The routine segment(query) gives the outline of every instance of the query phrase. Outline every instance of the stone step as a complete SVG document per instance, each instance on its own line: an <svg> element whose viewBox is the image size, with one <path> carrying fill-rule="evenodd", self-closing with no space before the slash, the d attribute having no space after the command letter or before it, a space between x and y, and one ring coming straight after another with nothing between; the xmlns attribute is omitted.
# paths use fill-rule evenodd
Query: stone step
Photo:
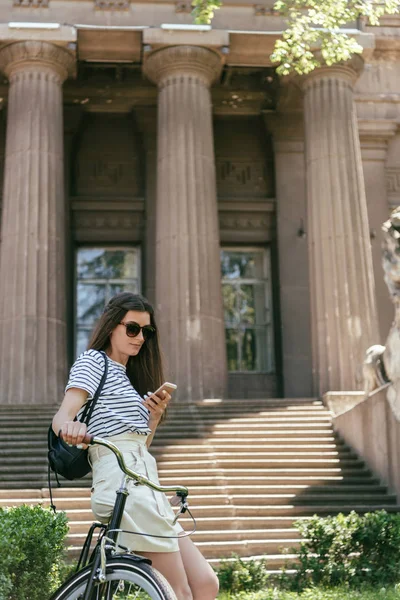
<svg viewBox="0 0 400 600"><path fill-rule="evenodd" d="M278 447L280 451L290 450L301 451L307 450L314 451L320 450L325 451L329 450L350 451L349 446L329 435L324 438L281 438L263 437L250 440L248 436L238 436L222 438L213 437L195 438L179 438L173 441L153 440L150 453L159 452L161 449L166 452L181 451L187 452L213 450L221 451L225 450L230 451L233 447L237 447L241 450L272 450ZM0 433L0 450L5 451L12 449L18 451L25 451L29 453L31 449L39 449L47 451L47 442L39 432L29 437L29 440L17 438L13 436Z"/></svg>
<svg viewBox="0 0 400 600"><path fill-rule="evenodd" d="M224 469L243 469L251 461L252 466L262 468L268 466L269 470L288 469L296 467L299 469L311 469L320 467L325 469L339 467L343 470L345 468L362 468L364 464L359 458L327 458L323 459L315 458L297 458L293 457L279 458L269 458L264 456L260 458L255 458L251 456L240 456L233 458L223 458L213 455L208 458L203 456L196 460L178 460L163 456L158 460L159 471L164 473L167 470L172 470L184 467L187 471L191 469L196 470L203 468L208 469L210 463ZM10 472L18 473L29 471L32 473L44 473L47 461L38 461L36 457L32 456L26 457L11 457L7 456L7 461L0 465L0 474Z"/></svg>
<svg viewBox="0 0 400 600"><path fill-rule="evenodd" d="M190 537L206 558L217 558L229 557L234 553L240 556L245 556L264 553L267 554L278 554L285 550L299 547L300 543L298 538L277 538L273 539L267 538L252 538L237 540L237 539L201 541L196 533ZM72 552L79 552L85 540L86 535L74 534L70 534L67 539L67 545L72 547Z"/></svg>
<svg viewBox="0 0 400 600"><path fill-rule="evenodd" d="M290 413L283 415L278 414L272 415L256 413L254 416L247 416L231 415L228 419L226 414L219 416L205 415L197 419L191 419L184 415L180 418L176 417L169 417L160 427L160 429L185 428L187 424L193 427L197 426L199 419L201 425L215 427L223 425L236 425L249 426L262 423L268 425L274 426L278 424L289 426L293 424L303 424L315 426L319 424L323 426L327 425L331 426L331 416L329 413L316 415L297 415ZM21 422L18 418L13 416L1 415L1 421L4 427L19 427L25 430L34 427L40 428L46 430L51 423L40 417L30 417L30 421L24 423L21 427Z"/></svg>
<svg viewBox="0 0 400 600"><path fill-rule="evenodd" d="M259 445L266 449L271 448L299 448L309 447L326 448L341 448L346 446L343 442L339 441L333 436L329 436L317 438L296 438L286 437L282 438L276 437L260 437L254 438L253 443L249 442L249 437L238 435L234 437L209 437L197 439L183 438L176 439L173 443L155 438L152 443L151 450L159 447L169 449L175 449L184 447L208 446L216 448L222 447L227 448L234 446L242 448L248 446L255 447Z"/></svg>
<svg viewBox="0 0 400 600"><path fill-rule="evenodd" d="M307 430L313 435L315 431L320 431L326 434L332 432L331 424L328 420L319 422L314 421L306 422L292 421L294 422L282 421L275 421L267 422L255 420L253 423L240 422L236 421L229 421L213 422L213 425L208 428L200 422L188 421L184 424L180 425L176 424L164 424L157 435L166 435L174 431L176 437L187 437L193 434L200 434L204 437L212 435L223 435L223 433L230 432L230 435L242 434L247 433L253 437L253 429L268 431L272 432L277 431L281 436L283 431L290 432L302 430L305 435Z"/></svg>
<svg viewBox="0 0 400 600"><path fill-rule="evenodd" d="M236 494L252 492L256 495L259 494L271 494L278 493L287 494L312 496L318 498L322 495L327 495L332 496L348 494L375 496L384 494L386 497L387 489L385 485L353 485L349 484L333 485L332 484L315 486L311 485L259 485L258 482L247 485L240 485L220 484L202 486L194 485L189 486L190 498L199 495L218 494ZM14 492L11 490L0 490L0 500L9 499L22 502L25 499L33 500L37 499L42 500L49 500L48 488L32 490L18 490ZM80 488L55 488L52 492L53 498L72 498L84 500L90 498L91 493L88 487Z"/></svg>
<svg viewBox="0 0 400 600"><path fill-rule="evenodd" d="M226 468L216 467L207 468L207 479L215 477L227 477L236 476L241 478L256 477L272 477L279 481L279 477L284 479L301 476L310 478L343 477L355 477L363 479L371 477L371 472L364 466L341 466L319 467L309 466L305 467L294 465L291 462L289 467L282 466L274 468L263 467L259 465L250 468L236 468L230 464L224 466ZM24 465L4 465L0 466L0 476L5 485L9 481L31 479L39 476L47 485L47 465L30 465L28 470ZM159 475L161 479L165 478L173 479L175 484L181 484L189 478L200 478L196 464L188 465L165 463L159 469ZM91 477L89 473L84 479L69 481L59 478L64 487L79 487L79 482L91 482ZM54 474L50 477L55 488L56 487Z"/></svg>
<svg viewBox="0 0 400 600"><path fill-rule="evenodd" d="M264 561L266 565L268 574L271 575L280 575L283 567L287 574L294 574L295 570L286 567L291 566L296 563L298 559L296 554L288 553L280 554L269 555L261 554L253 554L249 556L242 556L241 558L245 560ZM231 556L216 558L209 558L208 561L215 569L223 562L236 560Z"/></svg>
<svg viewBox="0 0 400 600"><path fill-rule="evenodd" d="M322 516L338 514L339 512L348 513L353 510L359 513L369 512L384 509L390 512L400 512L400 506L385 502L377 504L367 504L363 503L355 504L312 504L308 505L282 504L276 505L272 504L260 506L261 505L244 505L236 506L227 504L221 505L200 505L190 504L190 508L193 515L196 520L200 517L204 517L211 516L220 518L225 517L240 519L244 517L290 516L294 518L301 516L310 516L317 514ZM66 513L69 519L76 520L90 520L92 514L90 509L77 509L66 509Z"/></svg>
<svg viewBox="0 0 400 600"><path fill-rule="evenodd" d="M300 533L293 527L285 528L253 529L201 530L195 532L192 539L199 542L210 541L224 541L235 540L237 541L251 539L268 539L272 540L277 539L300 539ZM90 527L93 521L69 521L69 534L68 538L73 540L74 546L79 543L83 544ZM188 531L191 529L186 527Z"/></svg>
<svg viewBox="0 0 400 600"><path fill-rule="evenodd" d="M330 450L322 450L314 451L313 449L276 451L269 449L263 450L261 447L250 450L238 447L226 450L218 449L209 448L205 448L200 451L197 447L190 451L177 451L176 449L168 451L164 449L157 450L153 448L151 453L158 461L175 460L186 462L194 460L200 460L204 458L208 460L212 458L219 460L229 458L240 460L244 459L250 463L255 459L265 459L266 461L278 459L287 460L315 459L322 460L336 458L348 460L352 459L360 461L357 455L352 451L346 448ZM8 455L5 452L4 456Z"/></svg>
<svg viewBox="0 0 400 600"><path fill-rule="evenodd" d="M251 416L242 414L232 415L228 415L224 413L219 416L206 414L199 416L201 424L214 426L223 423L240 423L245 425L250 424L267 423L279 423L283 424L292 423L314 423L331 424L331 416L329 412L314 414L306 413L298 414L290 412L284 413L277 413L257 412ZM192 420L187 415L177 416L173 415L168 417L166 421L160 425L160 428L179 426L183 426ZM193 419L195 422L199 419Z"/></svg>
<svg viewBox="0 0 400 600"><path fill-rule="evenodd" d="M354 458L359 458L353 451L346 447L327 449L323 448L319 449L314 447L292 448L288 447L277 450L276 447L265 448L261 445L256 444L244 446L229 447L209 445L195 446L184 446L177 448L173 446L168 448L164 447L157 447L151 448L151 454L157 458L161 458L167 460L194 459L213 456L218 458L231 457L257 458L264 457L268 458L283 457L292 457L296 458L307 457L329 458L333 457ZM0 457L7 458L34 457L47 457L47 449L43 448L43 445L36 447L30 445L29 450L25 447L12 447L10 444L5 447L0 447Z"/></svg>
<svg viewBox="0 0 400 600"><path fill-rule="evenodd" d="M223 441L227 437L244 435L243 431L236 431L241 429L240 426L233 426L232 431L223 429L212 431L203 432L200 426L188 426L184 428L167 430L162 427L157 431L157 443L161 443L161 440L166 440L171 439L178 440L190 438L196 440L208 438L212 444L214 438L221 438ZM257 428L251 431L251 439L258 439L261 437L269 437L273 442L276 438L285 437L292 439L306 438L309 433L306 428L296 428L285 429L284 426L274 429L263 427ZM47 448L47 429L33 425L22 430L19 423L18 434L18 438L23 440L28 447L31 436L35 439L42 439ZM327 439L333 436L337 439L336 435L328 426L324 429L313 429L310 437ZM17 436L13 436L15 440ZM247 440L250 436L246 436Z"/></svg>
<svg viewBox="0 0 400 600"><path fill-rule="evenodd" d="M218 464L219 468L230 469L243 469L250 463L252 467L267 468L274 469L291 468L296 467L300 469L325 468L340 466L342 468L350 468L363 467L364 462L357 458L327 458L323 459L313 458L297 458L293 457L281 458L273 458L263 457L259 458L249 457L222 458L213 456L213 457L195 460L167 460L162 456L158 462L159 470L162 471L169 468L178 468L183 466L187 468L207 469L212 464Z"/></svg>
<svg viewBox="0 0 400 600"><path fill-rule="evenodd" d="M261 516L234 518L230 516L224 517L206 517L196 516L197 532L212 531L214 535L218 537L220 531L231 531L234 536L238 532L249 530L272 530L270 531L286 529L295 530L293 525L295 521L305 521L311 518L311 516L290 516L276 517L278 516L266 517ZM89 511L81 515L77 512L72 515L69 521L72 533L86 533L94 521L94 515ZM186 531L190 532L193 528L193 521L189 518L183 516L179 518L179 522Z"/></svg>
<svg viewBox="0 0 400 600"><path fill-rule="evenodd" d="M387 494L356 494L352 493L344 494L272 494L230 494L213 492L206 495L189 494L189 504L198 507L210 506L223 507L236 507L239 511L243 507L259 507L268 506L273 507L290 505L303 507L318 506L323 502L330 503L334 500L336 506L348 506L351 502L355 505L396 505L396 496ZM80 510L90 509L90 498L71 496L67 498L57 498L57 510L69 510L76 509ZM38 498L22 499L13 499L13 505L17 506L28 503L37 503ZM9 505L11 499L0 499L0 507ZM39 500L44 505L49 505L49 498L43 498Z"/></svg>
<svg viewBox="0 0 400 600"><path fill-rule="evenodd" d="M331 476L350 477L371 477L371 472L364 466L348 466L312 467L303 468L299 465L287 467L273 468L258 466L256 468L253 466L245 468L236 468L231 465L227 465L224 469L213 467L207 468L207 477L218 476L224 476L228 477L233 476L242 477L255 476L260 477L269 476L276 477L280 476L285 477L299 476L314 477L327 477ZM160 466L158 470L160 478L165 477L174 478L176 482L182 481L187 477L196 477L199 470L192 466L183 465L177 466L166 463L165 468Z"/></svg>
<svg viewBox="0 0 400 600"><path fill-rule="evenodd" d="M364 485L368 487L379 483L377 479L367 475L364 477L352 477L343 479L341 476L309 477L247 477L244 475L241 477L227 477L217 475L213 477L187 476L183 479L179 480L192 490L193 484L204 482L208 484L212 484L214 480L218 483L240 482L243 486L252 486L263 483L280 487L283 485L292 483L293 491L299 482L310 485L317 485L324 486L329 485L333 482L340 483L343 481L350 482L356 486L360 486ZM24 481L20 475L17 479L13 473L6 475L2 475L3 485L7 485L6 493L24 488L36 489L38 485L38 478L30 479L27 477ZM62 489L66 489L68 494L70 489L80 488L84 485L87 490L91 485L91 476L78 480L72 481L62 480ZM174 485L178 482L176 477L164 477L160 479L162 485ZM41 479L43 487L47 485L47 476ZM57 490L55 481L52 477L52 484L53 492Z"/></svg>
<svg viewBox="0 0 400 600"><path fill-rule="evenodd" d="M195 534L192 539L206 559L215 558L223 559L225 557L231 557L233 552L239 556L249 556L258 554L275 555L286 552L288 553L299 547L300 543L298 539L272 539L254 540L252 539L236 541L197 542Z"/></svg>

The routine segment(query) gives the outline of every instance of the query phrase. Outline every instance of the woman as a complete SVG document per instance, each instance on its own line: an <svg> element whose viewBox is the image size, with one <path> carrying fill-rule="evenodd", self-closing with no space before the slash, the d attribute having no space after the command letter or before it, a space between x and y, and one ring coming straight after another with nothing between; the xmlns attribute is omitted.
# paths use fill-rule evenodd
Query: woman
<svg viewBox="0 0 400 600"><path fill-rule="evenodd" d="M113 297L106 307L95 329L87 351L82 354L73 365L62 404L53 421L53 428L57 435L60 429L66 442L76 445L81 443L86 433L86 425L79 422L85 402L95 394L104 371L104 356L99 350L106 352L108 363L108 376L90 420L88 432L111 440L123 451L128 467L146 475L151 479L158 481L155 460L147 451L171 397L166 391L162 399L148 391L157 389L164 381L157 330L152 306L140 295L124 292ZM135 535L121 534L120 543L151 559L153 566L166 577L179 600L214 600L218 592L218 581L214 572L188 536L180 539L163 539ZM132 485L121 527L128 530L159 535L176 536L183 528L172 524L174 514L165 496L146 487ZM105 447L93 446L88 449L93 469L92 509L97 519L106 522L109 518L122 477L114 456Z"/></svg>

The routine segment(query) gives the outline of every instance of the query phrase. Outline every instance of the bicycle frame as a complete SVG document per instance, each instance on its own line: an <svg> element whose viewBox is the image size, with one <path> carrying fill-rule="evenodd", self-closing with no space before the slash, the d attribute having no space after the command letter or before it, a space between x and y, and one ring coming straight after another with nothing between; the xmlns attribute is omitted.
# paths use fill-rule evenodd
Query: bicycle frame
<svg viewBox="0 0 400 600"><path fill-rule="evenodd" d="M115 454L121 470L124 473L120 487L116 493L116 499L109 523L106 525L98 523L94 523L91 527L84 543L78 563L78 569L84 567L92 561L92 566L86 589L82 600L91 600L91 596L94 586L101 585L102 571L101 565L103 552L102 545L104 536L107 536L108 543L104 545L105 559L109 558L117 546L117 540L127 498L129 496L128 483L132 479L136 481L136 485L145 485L157 491L164 492L174 492L181 498L181 513L185 512L187 507L186 500L188 493L188 489L183 486L161 486L156 484L144 476L132 471L126 466L123 455L116 445L106 440L96 437L90 437L89 443L102 445L108 448ZM93 536L94 531L98 526L101 530L100 535L90 560L88 561L90 546ZM128 553L130 560L145 562L151 564L151 560L132 553Z"/></svg>

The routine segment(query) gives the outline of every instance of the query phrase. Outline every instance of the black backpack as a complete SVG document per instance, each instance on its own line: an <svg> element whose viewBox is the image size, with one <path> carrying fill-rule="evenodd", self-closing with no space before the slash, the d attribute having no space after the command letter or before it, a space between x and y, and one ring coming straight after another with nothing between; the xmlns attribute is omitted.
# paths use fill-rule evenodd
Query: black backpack
<svg viewBox="0 0 400 600"><path fill-rule="evenodd" d="M51 506L55 509L51 496L50 469L54 472L56 476L58 486L60 487L58 475L70 480L78 479L83 477L92 470L88 458L88 449L82 449L74 446L70 446L54 433L51 425L48 430L48 478L51 502ZM103 375L95 394L92 399L87 402L81 419L81 422L88 426L94 409L107 377L108 369L108 362L105 352L100 352L104 355L105 367Z"/></svg>

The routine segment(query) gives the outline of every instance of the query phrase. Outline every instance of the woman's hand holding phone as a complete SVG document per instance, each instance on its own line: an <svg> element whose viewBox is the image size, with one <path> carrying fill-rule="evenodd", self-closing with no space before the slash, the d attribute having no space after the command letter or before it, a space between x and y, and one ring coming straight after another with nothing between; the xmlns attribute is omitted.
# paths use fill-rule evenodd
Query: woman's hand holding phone
<svg viewBox="0 0 400 600"><path fill-rule="evenodd" d="M148 392L144 397L144 405L150 412L150 418L153 420L158 422L161 418L169 403L171 399L171 394L169 393L173 391L178 387L175 385L167 382L160 386L154 393Z"/></svg>

